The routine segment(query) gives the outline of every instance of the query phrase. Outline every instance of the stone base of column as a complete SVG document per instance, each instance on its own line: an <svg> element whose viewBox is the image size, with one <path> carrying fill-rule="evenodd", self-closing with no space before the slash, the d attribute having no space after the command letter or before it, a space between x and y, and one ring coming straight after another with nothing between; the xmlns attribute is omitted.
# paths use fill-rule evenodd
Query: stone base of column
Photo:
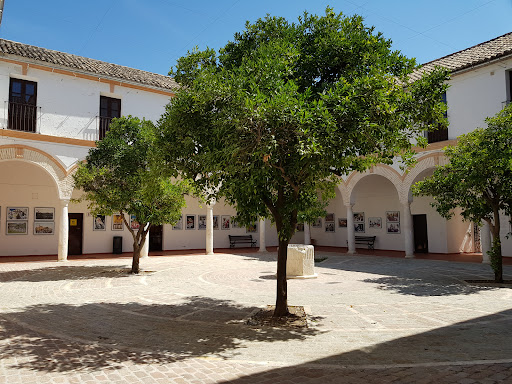
<svg viewBox="0 0 512 384"><path fill-rule="evenodd" d="M405 257L406 258L412 259L415 258L415 254L406 254Z"/></svg>

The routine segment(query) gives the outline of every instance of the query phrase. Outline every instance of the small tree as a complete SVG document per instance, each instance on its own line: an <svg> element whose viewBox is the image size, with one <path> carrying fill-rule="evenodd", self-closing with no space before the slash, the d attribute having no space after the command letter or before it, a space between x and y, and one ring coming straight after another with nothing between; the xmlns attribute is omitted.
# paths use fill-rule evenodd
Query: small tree
<svg viewBox="0 0 512 384"><path fill-rule="evenodd" d="M186 182L173 183L167 173L155 162L155 131L152 123L129 116L113 120L110 126L110 130L104 139L97 142L97 147L90 150L85 162L80 165L74 176L75 186L83 190L84 194L79 200L88 200L91 213L107 215L119 213L133 238L133 252L132 273L139 273L139 265L140 253L145 243L150 224L159 225L166 223L174 224L178 221L185 203L184 195L189 190ZM124 213L136 216L139 226L137 230L132 229L125 218Z"/></svg>
<svg viewBox="0 0 512 384"><path fill-rule="evenodd" d="M434 199L432 205L443 217L448 218L453 217L453 210L459 206L463 219L479 223L484 220L489 224L492 235L492 248L489 254L496 282L503 282L502 255L500 233L500 215L504 213L509 216L512 212L512 104L493 117L486 119L487 129L481 128L460 137L457 145L446 149L445 154L450 160L449 164L437 168L431 177L417 183L414 187L413 191L415 195L431 195Z"/></svg>
<svg viewBox="0 0 512 384"><path fill-rule="evenodd" d="M282 19L268 16L252 24L248 23L244 32L235 34L235 38L217 53L213 50L195 51L180 59L175 70L170 73L183 87L169 105L159 124L162 130L163 148L169 164L195 181L202 191L217 191L212 197L223 197L236 208L238 217L243 225L253 222L259 217L270 217L277 228L279 240L277 275L277 293L275 317L288 314L286 270L287 247L299 221L311 219L311 213L323 209L322 197L331 197L341 176L355 170L362 171L378 163L392 163L394 155L401 152L406 160L411 160L411 139L442 120L443 107L440 101L447 75L445 71L437 70L410 84L409 76L416 67L414 61L390 49L391 42L364 25L361 16L346 18L328 8L324 17L306 14L295 24Z"/></svg>

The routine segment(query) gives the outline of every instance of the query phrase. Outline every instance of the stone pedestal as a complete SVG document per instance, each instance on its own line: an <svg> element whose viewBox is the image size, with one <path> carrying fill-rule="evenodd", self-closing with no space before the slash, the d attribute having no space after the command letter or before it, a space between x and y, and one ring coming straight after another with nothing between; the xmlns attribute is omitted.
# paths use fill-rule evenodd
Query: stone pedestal
<svg viewBox="0 0 512 384"><path fill-rule="evenodd" d="M293 244L289 244L287 251L287 278L305 279L310 278L316 278L318 275L314 273L314 247L311 245Z"/></svg>

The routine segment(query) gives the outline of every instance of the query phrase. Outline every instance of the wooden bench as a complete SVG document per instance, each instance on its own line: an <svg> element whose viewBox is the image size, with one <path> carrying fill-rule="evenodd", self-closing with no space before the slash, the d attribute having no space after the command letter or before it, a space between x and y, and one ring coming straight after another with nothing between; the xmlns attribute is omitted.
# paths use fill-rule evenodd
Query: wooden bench
<svg viewBox="0 0 512 384"><path fill-rule="evenodd" d="M230 248L234 248L234 247L237 243L246 244L251 244L251 247L254 247L256 244L256 240L253 240L252 235L243 235L239 236L227 235L229 236Z"/></svg>
<svg viewBox="0 0 512 384"><path fill-rule="evenodd" d="M364 244L368 246L368 249L374 250L374 245L376 238L376 236L355 236L355 244ZM347 247L348 245L348 239L347 241Z"/></svg>

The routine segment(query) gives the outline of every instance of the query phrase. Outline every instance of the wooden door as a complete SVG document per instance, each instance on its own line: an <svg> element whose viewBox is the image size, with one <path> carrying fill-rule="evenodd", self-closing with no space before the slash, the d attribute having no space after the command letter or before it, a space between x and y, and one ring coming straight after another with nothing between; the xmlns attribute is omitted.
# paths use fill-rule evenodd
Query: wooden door
<svg viewBox="0 0 512 384"><path fill-rule="evenodd" d="M83 250L83 213L68 213L69 226L68 247L68 255L81 255Z"/></svg>
<svg viewBox="0 0 512 384"><path fill-rule="evenodd" d="M149 251L162 251L163 230L163 226L161 225L151 225L149 231Z"/></svg>
<svg viewBox="0 0 512 384"><path fill-rule="evenodd" d="M418 215L413 215L413 223L414 237L415 253L428 253L428 242L427 223L427 219L426 214L420 214Z"/></svg>

